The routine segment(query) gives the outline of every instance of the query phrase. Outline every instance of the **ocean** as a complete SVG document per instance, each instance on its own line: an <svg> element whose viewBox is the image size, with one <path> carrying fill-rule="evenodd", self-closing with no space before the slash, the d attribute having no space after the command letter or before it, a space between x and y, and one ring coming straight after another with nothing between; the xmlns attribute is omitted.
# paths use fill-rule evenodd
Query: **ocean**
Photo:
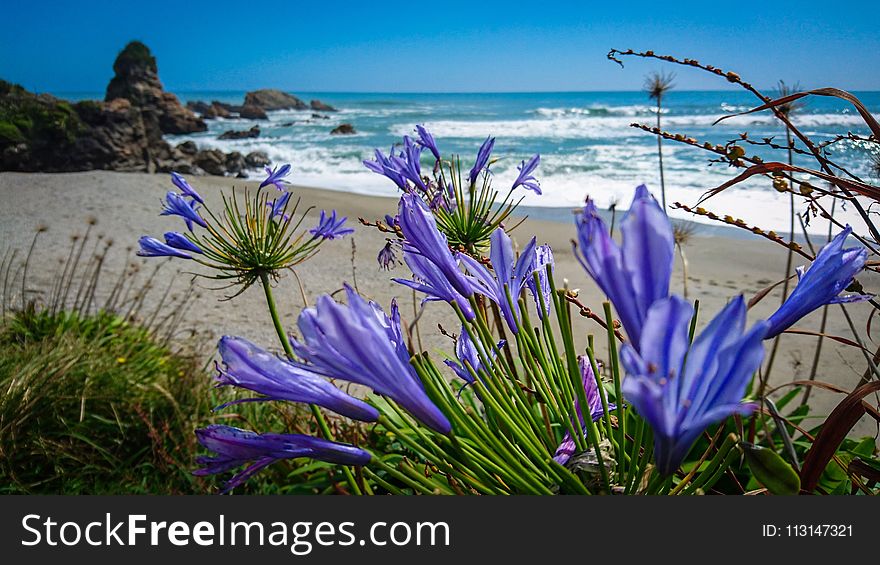
<svg viewBox="0 0 880 565"><path fill-rule="evenodd" d="M656 137L629 126L633 121L654 125L657 111L644 92L425 94L293 92L304 100L319 99L340 109L325 119L313 119L310 111L271 111L268 122L233 119L208 120L209 132L167 138L171 144L191 140L203 147L214 147L227 151L265 151L275 163L292 163L294 184L373 195L396 195L396 189L391 181L366 169L362 164L378 148L386 152L417 124L424 124L435 136L443 155L458 154L468 168L481 142L488 136L496 136L493 184L505 195L521 161L538 152L542 157L538 175L544 193L540 196L527 192L523 205L544 211L543 216L566 216L589 195L603 208L615 203L626 209L634 187L644 182L660 197ZM664 100L661 118L665 130L721 145L745 132L754 140L770 137L784 144L784 128L768 112L735 118L712 126L717 117L750 109L757 102L747 93L735 91L671 91ZM706 190L718 186L737 173L726 165L709 162L713 155L686 145L663 141L667 201L694 205ZM712 198L703 206L721 215L727 214L766 229L788 232L788 195L775 192L768 179L755 179ZM817 142L850 131L867 136L868 130L853 107L833 98L809 97L792 120ZM876 182L870 170L870 145L848 141L836 144L832 157L857 176ZM245 92L177 92L181 99L240 103ZM259 139L218 140L217 135L229 129L246 129L255 124L262 128ZM856 92L872 113L880 114L880 92ZM330 129L341 123L351 123L358 133L354 135L330 136ZM840 220L862 226L852 206L837 213ZM766 159L785 160L784 152L749 151ZM810 231L825 232L827 222L813 221ZM670 215L700 220L677 210ZM796 164L811 165L809 160L796 158Z"/></svg>

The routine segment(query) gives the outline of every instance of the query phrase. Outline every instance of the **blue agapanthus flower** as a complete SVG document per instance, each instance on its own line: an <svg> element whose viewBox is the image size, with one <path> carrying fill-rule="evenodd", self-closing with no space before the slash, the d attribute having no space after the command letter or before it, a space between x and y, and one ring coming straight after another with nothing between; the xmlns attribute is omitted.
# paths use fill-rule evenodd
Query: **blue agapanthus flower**
<svg viewBox="0 0 880 565"><path fill-rule="evenodd" d="M291 193L285 191L282 195L270 202L266 202L266 206L270 208L270 218L280 218L284 220L290 219L288 215L284 213L291 194Z"/></svg>
<svg viewBox="0 0 880 565"><path fill-rule="evenodd" d="M423 125L416 125L415 129L418 136L418 143L429 150L438 162L442 158L436 144L435 138L431 133L427 131Z"/></svg>
<svg viewBox="0 0 880 565"><path fill-rule="evenodd" d="M468 364L475 373L479 373L483 366L477 346L471 338L466 328L462 326L461 331L456 339L455 352L457 360L444 360L445 364L452 369L454 373L468 384L474 383L474 379L467 367ZM487 359L492 360L496 357L494 348L486 352ZM497 345L498 350L506 344L505 340L501 340Z"/></svg>
<svg viewBox="0 0 880 565"><path fill-rule="evenodd" d="M409 189L406 178L398 169L396 163L392 160L393 154L393 149L387 157L377 148L374 153L375 160L364 160L362 164L375 173L385 176L391 180L403 191L408 191Z"/></svg>
<svg viewBox="0 0 880 565"><path fill-rule="evenodd" d="M331 214L327 215L326 211L322 210L319 219L318 225L308 231L316 238L328 239L330 240L342 237L356 231L352 228L344 228L347 217L337 218L337 210L333 210Z"/></svg>
<svg viewBox="0 0 880 565"><path fill-rule="evenodd" d="M170 190L166 195L163 209L159 215L175 215L183 218L189 230L192 231L194 223L202 227L207 227L207 223L197 212L195 208L180 195Z"/></svg>
<svg viewBox="0 0 880 565"><path fill-rule="evenodd" d="M249 463L248 467L231 478L224 486L223 493L227 492L240 485L263 468L282 459L308 458L333 464L362 466L370 463L371 455L367 452L354 446L330 441L306 435L294 434L263 434L223 425L213 425L195 431L198 439L202 446L216 453L216 456L199 456L196 461L204 467L193 472L194 475L203 476L221 473L237 468Z"/></svg>
<svg viewBox="0 0 880 565"><path fill-rule="evenodd" d="M539 182L532 174L537 167L540 161L540 155L536 154L528 160L530 161L523 161L518 167L519 173L510 190L515 189L520 186L532 191L539 195L543 194Z"/></svg>
<svg viewBox="0 0 880 565"><path fill-rule="evenodd" d="M232 401L218 408L242 402L280 400L318 405L350 418L363 421L377 421L379 414L374 407L343 392L321 376L302 367L289 362L258 347L254 344L240 337L225 336L220 340L218 349L222 360L216 379L218 386L229 385L255 392L265 396Z"/></svg>
<svg viewBox="0 0 880 565"><path fill-rule="evenodd" d="M387 241L386 243L380 251L377 257L377 261L381 269L388 270L393 269L397 261L394 252L391 241Z"/></svg>
<svg viewBox="0 0 880 565"><path fill-rule="evenodd" d="M581 265L607 296L614 306L622 324L633 344L641 344L642 325L652 304L668 296L674 257L674 240L672 227L665 213L643 184L636 188L633 202L621 222L623 242L620 247L611 237L593 202L589 199L577 220L578 247L577 255Z"/></svg>
<svg viewBox="0 0 880 565"><path fill-rule="evenodd" d="M171 172L172 182L181 192L184 196L192 198L196 202L204 205L204 201L202 198L192 187L183 176L176 172Z"/></svg>
<svg viewBox="0 0 880 565"><path fill-rule="evenodd" d="M513 333L518 333L518 322L520 318L519 296L535 269L535 257L536 237L531 239L517 258L514 253L511 239L500 226L491 235L490 259L494 272L494 276L480 263L468 255L459 254L458 258L475 280L474 290L484 295L498 305L508 326Z"/></svg>
<svg viewBox="0 0 880 565"><path fill-rule="evenodd" d="M654 457L660 473L668 476L679 467L699 435L710 425L721 421L734 414L750 414L756 405L742 402L747 386L763 360L764 352L762 342L768 330L767 322L758 322L749 330L745 330L747 307L741 294L729 303L690 344L689 330L694 311L692 306L682 298L674 296L657 301L649 309L638 344L623 344L620 355L626 374L622 387L623 396L652 427L654 436Z"/></svg>
<svg viewBox="0 0 880 565"><path fill-rule="evenodd" d="M175 257L185 259L194 259L191 255L164 243L154 238L147 236L143 236L138 239L139 249L136 254L142 257Z"/></svg>
<svg viewBox="0 0 880 565"><path fill-rule="evenodd" d="M483 170L488 170L490 156L493 149L494 148L495 138L488 136L479 149L475 162L469 173L468 179L471 184L475 183Z"/></svg>
<svg viewBox="0 0 880 565"><path fill-rule="evenodd" d="M178 232L166 232L164 236L166 244L176 249L199 254L203 254L204 252L201 248L184 235Z"/></svg>
<svg viewBox="0 0 880 565"><path fill-rule="evenodd" d="M424 424L439 433L448 434L452 428L447 418L428 397L418 376L409 361L410 355L401 332L399 312L396 303L392 302L390 318L376 303L366 301L346 284L347 305L339 304L328 295L319 296L315 307L303 310L297 320L302 340L291 340L296 353L304 362L302 367L326 377L354 382L372 388L376 393L394 400Z"/></svg>
<svg viewBox="0 0 880 565"><path fill-rule="evenodd" d="M403 136L403 150L397 155L392 155L389 160L394 167L404 178L423 191L427 191L427 186L422 178L420 165L421 153L423 149L422 145L416 143L408 136Z"/></svg>
<svg viewBox="0 0 880 565"><path fill-rule="evenodd" d="M277 167L273 169L267 166L265 170L267 174L267 178L258 187L262 188L273 184L279 191L284 191L286 187L285 186L289 182L284 178L289 175L291 168L291 164L285 164L279 168Z"/></svg>
<svg viewBox="0 0 880 565"><path fill-rule="evenodd" d="M863 248L843 248L847 238L853 231L848 225L843 231L821 249L808 269L801 267L797 268L798 284L782 305L768 320L770 327L766 337L771 339L789 328L800 319L818 308L827 304L857 302L871 299L871 295L840 295L852 282L855 275L861 271L867 259L867 250Z"/></svg>
<svg viewBox="0 0 880 565"><path fill-rule="evenodd" d="M552 295L553 289L551 288L547 272L547 266L553 267L554 263L552 251L549 245L543 245L536 247L535 252L534 264L531 269L533 274L526 278L526 284L530 291L536 303L538 316L543 318L543 309L549 313L553 308ZM537 272L538 278L537 285L534 278L534 272ZM544 309L540 308L543 301Z"/></svg>
<svg viewBox="0 0 880 565"><path fill-rule="evenodd" d="M457 262L449 248L446 236L439 231L434 216L423 201L415 195L405 194L400 198L398 220L403 237L404 260L416 276L417 281L409 281L395 278L395 282L403 284L429 295L429 299L442 300L459 304L468 319L473 319L474 314L467 300L474 293L474 282L461 271Z"/></svg>
<svg viewBox="0 0 880 565"><path fill-rule="evenodd" d="M588 413L593 422L597 421L604 416L604 409L597 382L591 364L585 356L578 356L578 364L582 378L582 383L588 405ZM565 465L576 451L576 443L568 430L555 452L553 458L558 464ZM581 408L579 396L576 396L575 405L575 411L578 415L581 427L585 425L585 415ZM614 403L608 403L609 412L617 407Z"/></svg>

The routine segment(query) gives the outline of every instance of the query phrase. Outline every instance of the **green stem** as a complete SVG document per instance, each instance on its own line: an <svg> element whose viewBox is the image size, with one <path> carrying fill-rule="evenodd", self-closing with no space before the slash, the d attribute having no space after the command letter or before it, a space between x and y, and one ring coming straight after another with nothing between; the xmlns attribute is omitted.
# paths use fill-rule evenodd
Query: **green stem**
<svg viewBox="0 0 880 565"><path fill-rule="evenodd" d="M268 308L276 331L283 348L288 358L293 358L294 354L293 350L280 319L267 272L260 272L260 279L264 290ZM318 425L324 439L330 440L334 439L332 433L323 414L317 406L313 404L309 404L310 410ZM350 468L343 465L342 469L346 479L353 493L360 496L362 492Z"/></svg>

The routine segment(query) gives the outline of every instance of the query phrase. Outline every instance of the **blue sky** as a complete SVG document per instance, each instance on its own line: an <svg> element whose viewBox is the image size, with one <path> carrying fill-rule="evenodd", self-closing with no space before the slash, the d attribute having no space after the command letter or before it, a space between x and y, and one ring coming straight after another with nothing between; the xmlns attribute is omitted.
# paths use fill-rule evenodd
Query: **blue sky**
<svg viewBox="0 0 880 565"><path fill-rule="evenodd" d="M0 40L0 77L43 92L102 91L112 75L111 65L117 52L132 38L144 41L158 58L161 79L170 90L241 90L270 86L296 91L460 92L492 91L639 90L646 71L663 68L659 63L631 61L624 70L604 59L610 47L648 49L696 59L736 71L759 86L768 87L781 79L808 87L835 86L852 90L880 90L880 1L792 2L519 2L471 1L375 2L253 2L155 2L5 2ZM687 69L676 69L678 89L727 89L726 83Z"/></svg>

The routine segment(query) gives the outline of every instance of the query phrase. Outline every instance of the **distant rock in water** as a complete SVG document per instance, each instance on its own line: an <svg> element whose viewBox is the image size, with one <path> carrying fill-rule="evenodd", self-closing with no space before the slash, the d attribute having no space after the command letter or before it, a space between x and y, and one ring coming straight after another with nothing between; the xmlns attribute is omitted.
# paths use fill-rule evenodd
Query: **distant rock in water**
<svg viewBox="0 0 880 565"><path fill-rule="evenodd" d="M281 110L303 110L309 107L300 99L294 96L279 90L269 89L262 89L246 93L244 101L244 106L255 106L261 108L266 111Z"/></svg>
<svg viewBox="0 0 880 565"><path fill-rule="evenodd" d="M322 102L318 100L310 100L310 108L315 111L324 112L337 112L338 110L332 106Z"/></svg>
<svg viewBox="0 0 880 565"><path fill-rule="evenodd" d="M182 134L206 131L208 126L191 111L182 106L175 95L165 91L158 77L158 70L155 58L144 44L136 40L127 45L117 57L113 66L115 74L108 85L105 97L106 103L119 98L128 100L134 106L141 110L148 135L152 137L159 137L163 134Z"/></svg>
<svg viewBox="0 0 880 565"><path fill-rule="evenodd" d="M248 168L261 168L269 165L271 162L266 152L260 151L253 151L255 152L248 153L245 157L245 162Z"/></svg>
<svg viewBox="0 0 880 565"><path fill-rule="evenodd" d="M219 136L218 139L223 140L246 139L259 137L261 131L259 126L254 126L247 130L232 130L226 131Z"/></svg>
<svg viewBox="0 0 880 565"><path fill-rule="evenodd" d="M244 119L267 120L268 117L264 108L253 104L246 104L239 109L239 116Z"/></svg>
<svg viewBox="0 0 880 565"><path fill-rule="evenodd" d="M329 119L329 116L324 115L316 113L312 113L311 116L312 119L320 119L325 120Z"/></svg>
<svg viewBox="0 0 880 565"><path fill-rule="evenodd" d="M357 133L355 129L352 124L347 123L343 123L336 127L331 130L330 133L332 135L351 135Z"/></svg>

